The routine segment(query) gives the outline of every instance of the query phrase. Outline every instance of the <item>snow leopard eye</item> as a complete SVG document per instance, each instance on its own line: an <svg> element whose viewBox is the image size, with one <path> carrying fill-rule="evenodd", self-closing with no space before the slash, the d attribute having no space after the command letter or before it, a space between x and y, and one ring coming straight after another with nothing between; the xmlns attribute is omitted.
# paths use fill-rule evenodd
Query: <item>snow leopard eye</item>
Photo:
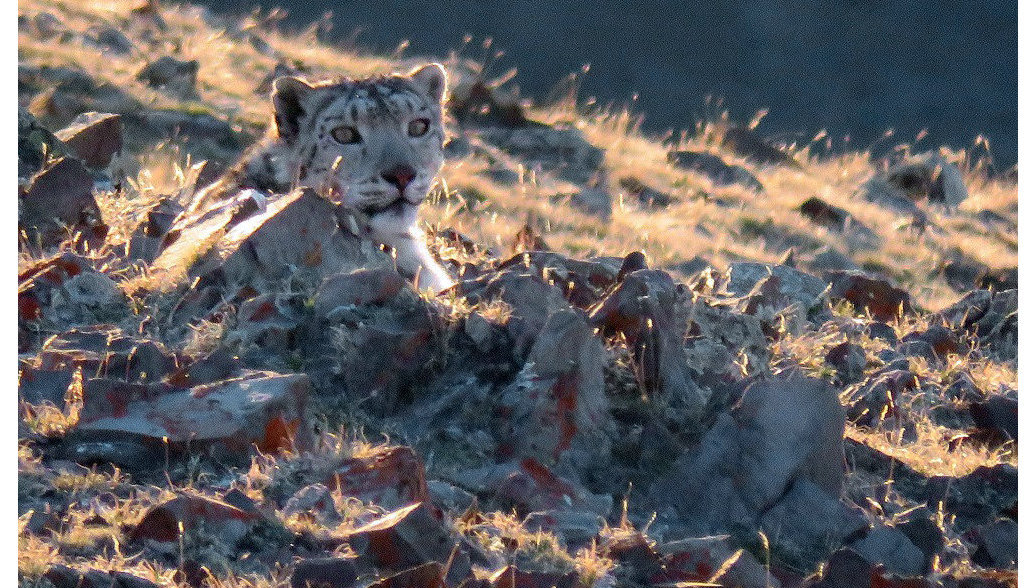
<svg viewBox="0 0 1036 588"><path fill-rule="evenodd" d="M342 144L355 144L361 142L361 138L357 128L350 126L340 126L333 129L331 132L332 137L338 142Z"/></svg>
<svg viewBox="0 0 1036 588"><path fill-rule="evenodd" d="M419 118L411 121L408 125L408 134L412 137L420 137L424 135L429 131L430 121L428 118Z"/></svg>

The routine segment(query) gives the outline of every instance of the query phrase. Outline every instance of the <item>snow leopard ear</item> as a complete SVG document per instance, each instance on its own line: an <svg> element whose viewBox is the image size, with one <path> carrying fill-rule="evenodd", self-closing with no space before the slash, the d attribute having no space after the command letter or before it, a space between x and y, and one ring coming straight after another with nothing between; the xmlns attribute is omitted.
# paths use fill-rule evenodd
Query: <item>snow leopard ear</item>
<svg viewBox="0 0 1036 588"><path fill-rule="evenodd" d="M422 91L431 97L434 101L439 102L443 99L447 81L445 68L440 63L429 63L410 72L409 76L415 85Z"/></svg>
<svg viewBox="0 0 1036 588"><path fill-rule="evenodd" d="M274 106L274 120L278 136L287 142L292 142L298 135L302 117L306 114L304 106L307 96L315 89L300 78L288 77L279 77L274 81L272 98Z"/></svg>

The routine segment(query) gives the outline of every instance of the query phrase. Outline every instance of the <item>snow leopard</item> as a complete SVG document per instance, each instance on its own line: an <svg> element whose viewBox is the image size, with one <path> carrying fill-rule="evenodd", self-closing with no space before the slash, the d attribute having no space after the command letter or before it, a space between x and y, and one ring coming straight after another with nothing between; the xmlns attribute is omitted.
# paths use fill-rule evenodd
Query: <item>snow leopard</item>
<svg viewBox="0 0 1036 588"><path fill-rule="evenodd" d="M443 103L447 82L444 66L431 62L404 75L397 74L311 83L297 77L284 76L274 80L272 95L274 117L266 135L216 182L199 192L187 213L200 211L217 202L245 194L258 199L283 194L300 187L311 187L365 219L364 233L373 240L394 250L398 269L422 288L440 292L455 283L446 270L431 256L417 222L418 207L427 196L444 161Z"/></svg>

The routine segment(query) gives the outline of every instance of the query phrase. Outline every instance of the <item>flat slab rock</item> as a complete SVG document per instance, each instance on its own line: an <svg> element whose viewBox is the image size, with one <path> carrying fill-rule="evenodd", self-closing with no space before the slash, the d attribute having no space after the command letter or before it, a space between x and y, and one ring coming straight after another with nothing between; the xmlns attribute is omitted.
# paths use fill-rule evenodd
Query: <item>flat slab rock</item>
<svg viewBox="0 0 1036 588"><path fill-rule="evenodd" d="M391 259L371 244L350 233L351 228L340 226L338 207L312 190L303 189L281 196L267 198L255 191L245 191L236 198L218 204L199 215L184 219L173 226L166 238L168 244L152 265L153 271L178 275L184 272L205 282L230 285L248 283L257 278L275 280L283 277L288 268L311 268L324 277L361 267L392 267Z"/></svg>
<svg viewBox="0 0 1036 588"><path fill-rule="evenodd" d="M95 379L85 382L83 393L83 406L78 424L71 438L73 457L81 461L119 461L129 445L142 449L129 454L140 459L148 451L165 451L166 447L175 452L205 450L217 459L234 462L246 460L253 446L264 453L284 448L308 446L306 406L311 389L308 376L300 374L281 375L269 372L253 372L244 376L187 389L172 389L163 385L137 385L113 380ZM141 464L128 463L127 467Z"/></svg>

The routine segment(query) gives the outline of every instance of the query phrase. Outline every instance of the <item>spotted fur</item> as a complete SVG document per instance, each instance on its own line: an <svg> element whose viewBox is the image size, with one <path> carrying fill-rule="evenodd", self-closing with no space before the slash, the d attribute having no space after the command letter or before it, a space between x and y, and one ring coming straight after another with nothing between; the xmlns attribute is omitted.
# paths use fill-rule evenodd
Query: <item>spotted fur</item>
<svg viewBox="0 0 1036 588"><path fill-rule="evenodd" d="M417 207L426 197L443 163L444 132L442 107L446 85L445 72L440 64L428 64L406 75L394 75L311 84L289 76L276 79L273 92L274 120L265 139L248 152L225 176L199 194L192 211L251 189L271 195L286 193L299 186L311 187L370 218L368 230L374 239L396 250L400 270L419 280L421 286L440 290L453 284L448 274L431 256L417 227ZM358 140L342 142L342 137Z"/></svg>

